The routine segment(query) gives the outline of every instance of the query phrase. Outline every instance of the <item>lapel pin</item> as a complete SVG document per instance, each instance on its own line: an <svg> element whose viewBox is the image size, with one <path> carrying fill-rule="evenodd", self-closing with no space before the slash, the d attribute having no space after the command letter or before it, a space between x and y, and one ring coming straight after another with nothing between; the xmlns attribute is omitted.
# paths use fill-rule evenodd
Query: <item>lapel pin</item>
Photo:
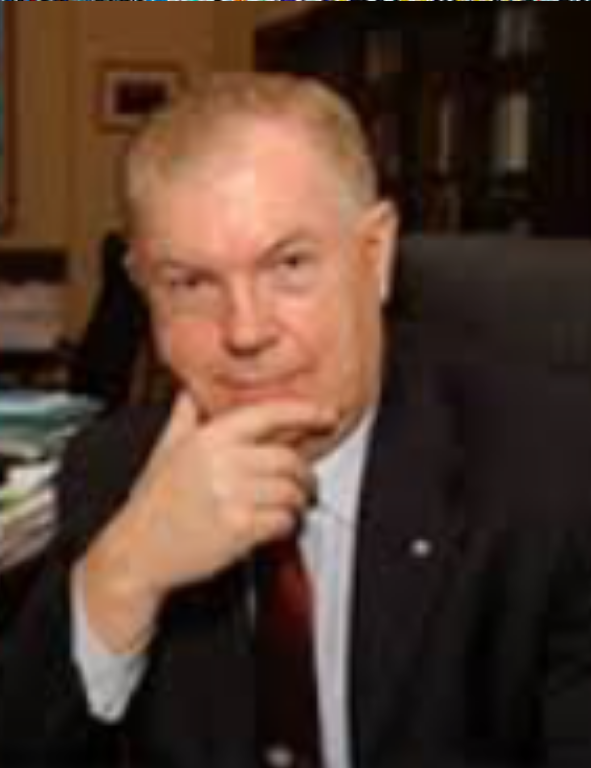
<svg viewBox="0 0 591 768"><path fill-rule="evenodd" d="M424 538L417 538L411 542L410 548L412 556L418 559L424 559L429 557L433 551L433 546L432 542Z"/></svg>

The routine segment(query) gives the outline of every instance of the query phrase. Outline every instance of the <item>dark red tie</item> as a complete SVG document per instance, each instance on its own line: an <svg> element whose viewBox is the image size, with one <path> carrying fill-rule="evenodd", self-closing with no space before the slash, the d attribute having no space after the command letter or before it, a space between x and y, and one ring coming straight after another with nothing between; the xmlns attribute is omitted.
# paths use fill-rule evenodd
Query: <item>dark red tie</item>
<svg viewBox="0 0 591 768"><path fill-rule="evenodd" d="M319 768L319 730L317 696L312 627L313 610L311 586L297 540L295 536L265 548L259 555L258 564L256 639L258 738L262 765L266 768Z"/></svg>

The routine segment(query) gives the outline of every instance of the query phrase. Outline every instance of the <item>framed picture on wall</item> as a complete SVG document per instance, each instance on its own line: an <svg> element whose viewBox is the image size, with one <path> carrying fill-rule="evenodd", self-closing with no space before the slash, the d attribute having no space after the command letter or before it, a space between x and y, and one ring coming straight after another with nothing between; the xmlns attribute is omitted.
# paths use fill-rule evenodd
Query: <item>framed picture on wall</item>
<svg viewBox="0 0 591 768"><path fill-rule="evenodd" d="M14 7L0 3L0 230L5 231L9 224L12 215L13 195L13 111L12 107L13 65L13 19Z"/></svg>
<svg viewBox="0 0 591 768"><path fill-rule="evenodd" d="M182 89L184 80L181 68L173 63L133 62L110 62L101 67L99 82L99 115L101 124L105 129L124 130L133 129L154 110L164 105L176 96Z"/></svg>

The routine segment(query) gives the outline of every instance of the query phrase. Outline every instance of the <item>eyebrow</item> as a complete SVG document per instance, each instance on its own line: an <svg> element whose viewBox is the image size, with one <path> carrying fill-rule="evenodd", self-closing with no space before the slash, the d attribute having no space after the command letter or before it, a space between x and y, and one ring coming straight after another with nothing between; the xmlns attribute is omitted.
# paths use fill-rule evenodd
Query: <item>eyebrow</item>
<svg viewBox="0 0 591 768"><path fill-rule="evenodd" d="M283 237L267 246L261 253L261 258L263 259L280 251L285 250L292 246L305 244L310 245L314 243L314 241L308 233L296 231L284 237Z"/></svg>
<svg viewBox="0 0 591 768"><path fill-rule="evenodd" d="M287 235L282 237L266 246L257 256L257 261L262 262L280 252L296 245L312 245L314 241L309 234L302 231L297 230ZM161 259L154 260L154 265L161 269L180 270L198 270L202 269L207 271L209 262L204 258L203 260L197 252L190 257L185 258L168 255L163 255Z"/></svg>

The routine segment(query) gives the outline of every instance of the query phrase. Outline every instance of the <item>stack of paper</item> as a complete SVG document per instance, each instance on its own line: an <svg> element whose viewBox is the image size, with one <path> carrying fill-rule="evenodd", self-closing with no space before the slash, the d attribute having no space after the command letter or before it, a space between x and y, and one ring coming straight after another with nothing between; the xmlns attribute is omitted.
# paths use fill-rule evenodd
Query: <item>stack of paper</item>
<svg viewBox="0 0 591 768"><path fill-rule="evenodd" d="M0 570L4 570L34 555L47 544L55 529L54 480L67 439L98 410L94 403L85 398L62 393L13 391L0 393Z"/></svg>
<svg viewBox="0 0 591 768"><path fill-rule="evenodd" d="M13 284L0 280L0 350L39 351L56 349L63 334L64 284L60 283L33 281L18 282Z"/></svg>

